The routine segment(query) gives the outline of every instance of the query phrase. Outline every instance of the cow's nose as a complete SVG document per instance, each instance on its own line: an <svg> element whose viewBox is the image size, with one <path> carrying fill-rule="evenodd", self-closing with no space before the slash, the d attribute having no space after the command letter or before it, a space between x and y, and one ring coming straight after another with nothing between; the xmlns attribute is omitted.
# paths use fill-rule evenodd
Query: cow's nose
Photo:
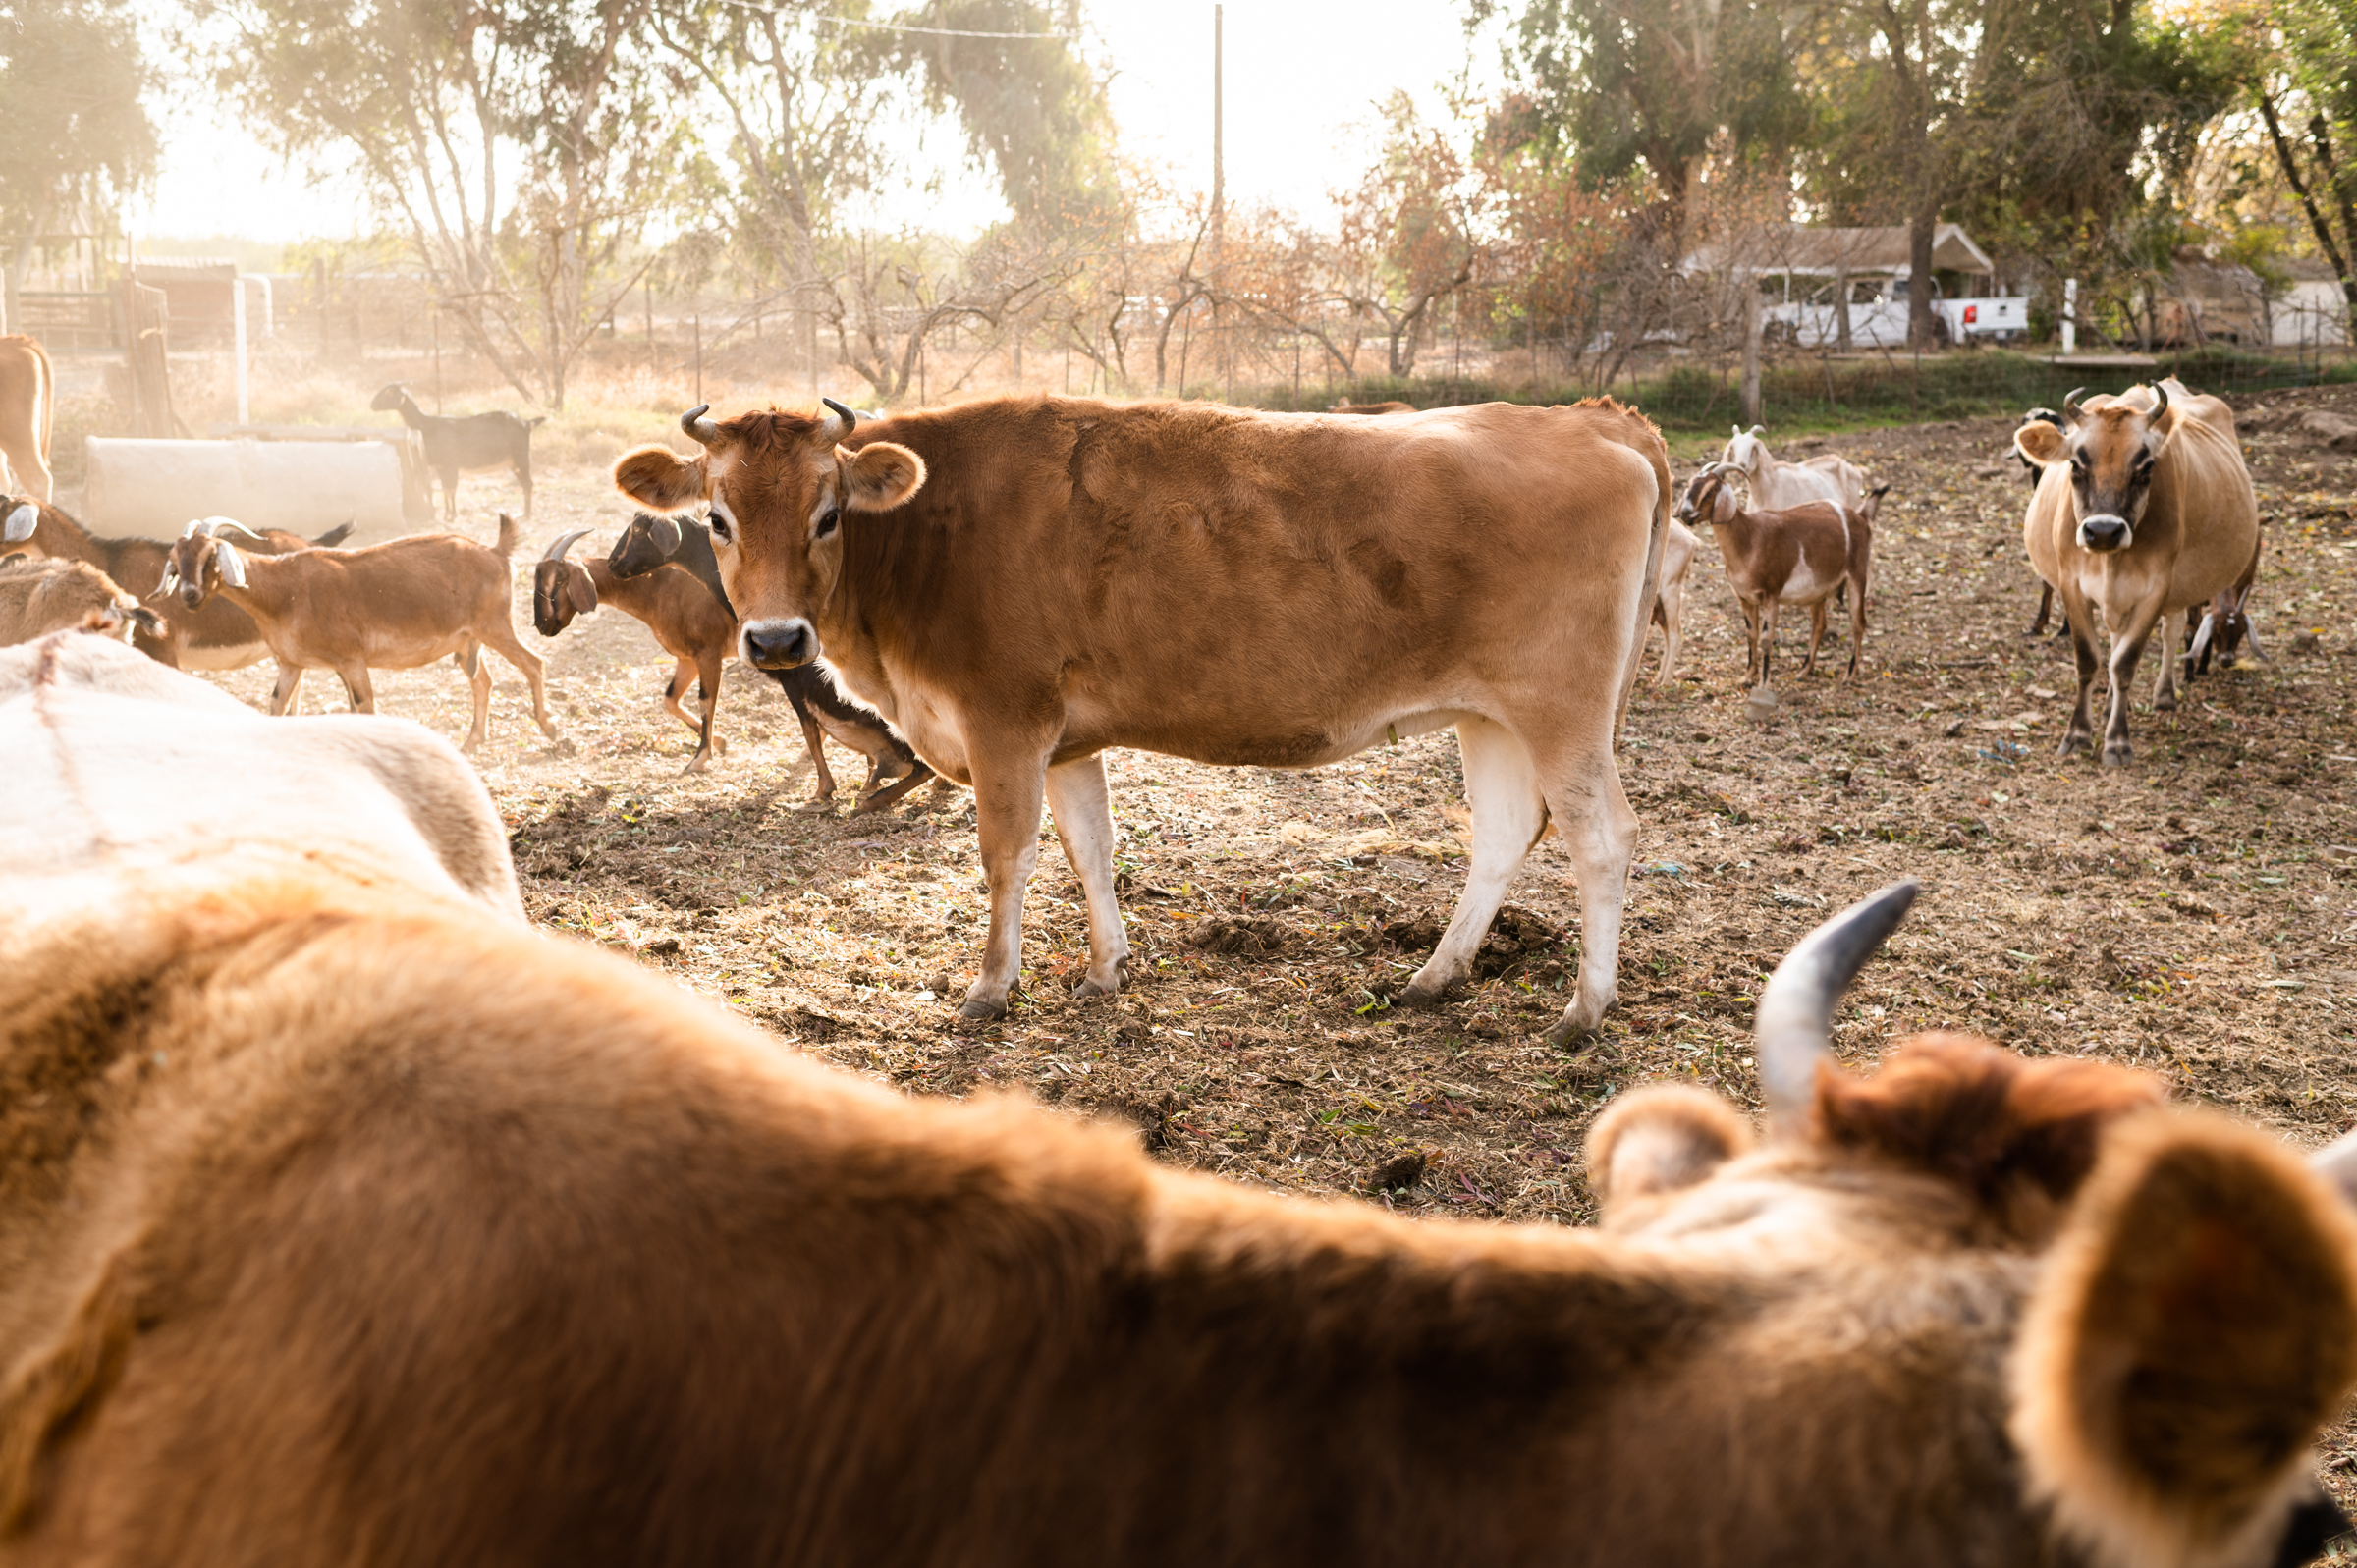
<svg viewBox="0 0 2357 1568"><path fill-rule="evenodd" d="M762 670L787 670L808 663L816 655L816 640L807 622L797 619L789 621L760 622L747 624L742 632L746 661Z"/></svg>
<svg viewBox="0 0 2357 1568"><path fill-rule="evenodd" d="M2128 529L2124 519L2108 515L2090 516L2082 522L2080 529L2080 542L2084 548L2095 551L2110 551L2119 549L2126 540Z"/></svg>

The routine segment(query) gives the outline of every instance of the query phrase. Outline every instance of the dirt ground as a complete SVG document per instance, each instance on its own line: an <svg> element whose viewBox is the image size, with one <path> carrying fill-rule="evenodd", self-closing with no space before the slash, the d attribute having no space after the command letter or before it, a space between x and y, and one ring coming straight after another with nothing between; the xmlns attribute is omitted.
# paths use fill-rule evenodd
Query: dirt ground
<svg viewBox="0 0 2357 1568"><path fill-rule="evenodd" d="M692 741L656 704L670 665L637 623L607 610L543 647L563 739L545 743L503 664L481 768L508 820L533 918L630 955L832 1063L924 1094L1007 1091L1136 1124L1157 1158L1297 1193L1351 1195L1407 1211L1580 1222L1592 1215L1578 1150L1597 1108L1630 1086L1683 1078L1757 1104L1748 1027L1763 974L1821 914L1902 875L1927 884L1913 919L1851 994L1839 1034L1843 1057L1865 1062L1913 1030L1970 1028L2028 1054L2088 1054L2157 1071L2179 1091L2309 1143L2357 1125L2357 736L2349 726L2357 461L2293 434L2247 438L2268 536L2254 612L2271 658L2196 681L2172 720L2149 712L2149 663L2133 718L2138 757L2122 771L2053 755L2073 689L2067 643L2022 635L2038 596L2019 542L2027 486L2002 422L1982 420L1823 439L1892 488L1881 516L1862 679L1796 676L1806 617L1785 617L1773 719L1746 716L1742 625L1709 538L1694 566L1678 678L1639 688L1621 768L1642 825L1617 1008L1592 1048L1567 1054L1540 1042L1576 965L1576 903L1552 839L1535 852L1484 952L1480 983L1439 1012L1391 1010L1382 999L1423 958L1461 885L1461 789L1453 738L1435 734L1306 775L1216 768L1134 752L1109 758L1135 979L1119 1000L1071 1001L1085 929L1078 891L1046 831L1028 906L1023 991L1004 1023L974 1028L954 1018L986 924L969 797L939 786L883 815L847 816L861 759L832 754L844 787L832 812L805 811L813 775L790 709L772 686L732 666L718 725L731 749L704 777L681 777ZM586 525L601 551L629 513L587 466L543 475L532 543ZM381 707L463 735L466 685L449 667L378 677ZM465 485L462 526L485 539L508 490L481 477ZM2357 411L2357 388L2269 394L2262 404ZM248 700L267 695L267 666L223 678Z"/></svg>

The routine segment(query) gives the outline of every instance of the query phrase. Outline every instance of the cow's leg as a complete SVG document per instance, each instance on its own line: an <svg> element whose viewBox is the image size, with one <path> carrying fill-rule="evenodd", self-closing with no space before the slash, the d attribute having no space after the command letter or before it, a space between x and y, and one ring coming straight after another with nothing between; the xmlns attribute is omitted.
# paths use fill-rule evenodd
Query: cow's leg
<svg viewBox="0 0 2357 1568"><path fill-rule="evenodd" d="M530 692L535 723L548 739L557 739L558 730L548 710L545 696L544 659L521 644L515 634L503 607L502 612L482 627L480 637L524 676Z"/></svg>
<svg viewBox="0 0 2357 1568"><path fill-rule="evenodd" d="M2164 616L2158 596L2129 612L2113 640L2110 662L2110 699L2101 762L2107 767L2121 766L2133 759L2127 720L2130 693L2137 665L2145 646Z"/></svg>
<svg viewBox="0 0 2357 1568"><path fill-rule="evenodd" d="M2153 698L2153 708L2156 713L2173 712L2177 705L2177 650L2184 646L2187 615L2183 608L2165 611L2159 623L2159 634L2164 655L2156 659L2158 673Z"/></svg>
<svg viewBox="0 0 2357 1568"><path fill-rule="evenodd" d="M1562 1017L1547 1031L1547 1043L1560 1049L1593 1032L1617 1000L1617 948L1638 824L1619 780L1607 731L1548 762L1543 773L1547 800L1571 866L1579 897L1581 952L1575 991Z"/></svg>
<svg viewBox="0 0 2357 1568"><path fill-rule="evenodd" d="M1114 833L1107 784L1101 754L1050 767L1045 775L1045 790L1054 825L1068 862L1083 888L1087 914L1089 958L1086 976L1072 993L1079 998L1106 997L1120 991L1130 954L1115 892L1113 859Z"/></svg>
<svg viewBox="0 0 2357 1568"><path fill-rule="evenodd" d="M29 495L44 504L51 502L53 491L53 476L39 450L37 433L32 439L26 441L11 440L0 443L0 453L4 453L15 479L12 489L17 496Z"/></svg>
<svg viewBox="0 0 2357 1568"><path fill-rule="evenodd" d="M2065 594L2063 598L2065 626L2071 637L2076 664L2078 683L2074 710L2057 749L2057 754L2066 756L2089 747L2092 736L2089 703L2093 680L2100 665L2093 641L2088 604L2074 595Z"/></svg>
<svg viewBox="0 0 2357 1568"><path fill-rule="evenodd" d="M1546 824L1546 804L1530 754L1518 736L1494 721L1472 716L1457 725L1465 791L1471 812L1472 841L1467 878L1455 910L1432 955L1410 980L1398 1000L1411 1007L1435 1004L1447 988L1464 978L1507 890Z"/></svg>
<svg viewBox="0 0 2357 1568"><path fill-rule="evenodd" d="M1037 838L1047 774L1044 743L1035 754L972 755L971 764L977 810L977 835L990 902L990 927L980 971L961 1007L961 1016L978 1020L1002 1016L1020 968L1021 917L1025 891L1037 857Z"/></svg>
<svg viewBox="0 0 2357 1568"><path fill-rule="evenodd" d="M2053 585L2042 582L2039 608L2033 621L2024 635L2034 638L2043 634L2047 628L2054 599Z"/></svg>

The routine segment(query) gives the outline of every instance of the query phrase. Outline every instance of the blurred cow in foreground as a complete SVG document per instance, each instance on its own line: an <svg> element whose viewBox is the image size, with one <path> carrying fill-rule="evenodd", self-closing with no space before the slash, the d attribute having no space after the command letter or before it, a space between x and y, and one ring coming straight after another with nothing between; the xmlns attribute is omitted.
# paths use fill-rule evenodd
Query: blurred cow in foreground
<svg viewBox="0 0 2357 1568"><path fill-rule="evenodd" d="M2309 1445L2357 1380L2357 1228L2334 1173L2220 1115L2164 1108L2157 1079L2085 1058L2028 1060L1955 1035L1903 1044L1870 1079L1832 1061L1828 1028L1838 995L1913 895L1905 884L1837 916L1784 959L1759 1005L1765 1143L1727 1103L1687 1088L1632 1093L1596 1122L1588 1153L1601 1228L1413 1222L1356 1203L1306 1204L1154 1164L1125 1136L1005 1102L919 1101L815 1066L703 1000L612 954L524 929L493 804L450 747L399 720L270 721L101 639L63 635L0 654L0 752L16 764L0 828L0 1068L13 1088L0 1157L1 1492L9 1560L44 1564L441 1564L1493 1565L2189 1565L2251 1568L2305 1561L2342 1525L2311 1481Z"/></svg>

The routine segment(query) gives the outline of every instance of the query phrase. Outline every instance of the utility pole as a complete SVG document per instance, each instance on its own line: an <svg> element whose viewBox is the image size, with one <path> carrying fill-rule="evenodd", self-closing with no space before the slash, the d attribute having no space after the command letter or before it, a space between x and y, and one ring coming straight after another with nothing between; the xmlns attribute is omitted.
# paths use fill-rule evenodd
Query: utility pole
<svg viewBox="0 0 2357 1568"><path fill-rule="evenodd" d="M1223 75L1224 41L1224 5L1214 4L1213 162L1208 277L1210 286L1215 340L1225 360L1225 335L1219 330L1221 317L1219 288L1224 233L1224 97ZM1183 376L1179 395L1184 396Z"/></svg>

